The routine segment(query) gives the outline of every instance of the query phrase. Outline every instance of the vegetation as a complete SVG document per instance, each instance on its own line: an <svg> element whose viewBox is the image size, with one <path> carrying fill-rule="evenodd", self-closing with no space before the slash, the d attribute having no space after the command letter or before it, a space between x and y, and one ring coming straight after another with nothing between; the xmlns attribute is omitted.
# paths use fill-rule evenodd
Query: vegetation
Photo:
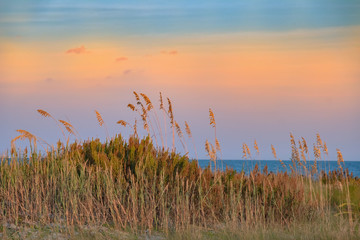
<svg viewBox="0 0 360 240"><path fill-rule="evenodd" d="M61 130L66 142L59 141L56 147L50 147L43 140L24 130L17 130L21 134L12 140L11 158L2 158L0 168L0 210L0 235L20 238L32 236L32 230L24 233L23 229L40 229L47 237L45 229L49 229L53 232L65 233L74 238L73 233L82 233L76 237L112 239L128 238L167 237L176 239L197 238L225 239L252 238L264 239L273 238L339 238L359 238L360 197L360 181L350 175L344 168L341 152L338 149L338 159L339 169L332 172L317 172L316 161L327 155L327 147L318 134L313 150L315 163L310 169L307 163L311 153L304 138L297 141L291 134L292 158L292 165L287 166L279 159L288 170L276 173L268 172L267 167L260 169L256 166L249 175L229 169L222 171L210 166L202 170L195 160L191 161L188 156L177 153L175 147L176 134L183 147L187 148L181 128L175 120L170 99L166 111L160 94L160 110L170 121L170 131L172 135L172 150L166 146L167 133L166 124L161 131L159 118L149 98L144 94L139 95L134 92L138 108L131 104L127 106L140 116L147 136L139 138L136 119L133 126L122 120L117 122L125 127L130 125L133 129L133 133L126 141L120 134L101 142L99 138L70 144L66 133L78 136L76 130L69 122L57 120L44 110L37 110L40 114L55 121ZM207 140L205 146L210 158L215 164L221 151L220 144L216 136L216 124L214 114L210 109L210 124L215 130L214 145ZM15 142L19 139L29 139L30 151L16 149ZM243 158L252 158L249 146L243 143ZM101 115L96 110L96 117L101 127L106 127ZM186 133L191 137L190 127L186 122ZM44 146L45 151L40 151L36 148L39 144ZM254 148L258 154L259 149L255 140ZM272 145L274 157L277 158L275 149Z"/></svg>

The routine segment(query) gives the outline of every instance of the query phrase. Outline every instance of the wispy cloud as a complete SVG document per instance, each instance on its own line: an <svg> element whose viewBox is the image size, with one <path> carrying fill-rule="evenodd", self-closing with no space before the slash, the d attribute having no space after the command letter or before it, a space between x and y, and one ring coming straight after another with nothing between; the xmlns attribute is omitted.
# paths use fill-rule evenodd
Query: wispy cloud
<svg viewBox="0 0 360 240"><path fill-rule="evenodd" d="M123 75L128 75L132 73L134 71L130 69L126 69L128 70L123 71Z"/></svg>
<svg viewBox="0 0 360 240"><path fill-rule="evenodd" d="M115 59L116 62L120 62L128 60L128 58L126 57L119 57Z"/></svg>
<svg viewBox="0 0 360 240"><path fill-rule="evenodd" d="M72 48L67 50L66 53L69 54L80 54L89 53L88 49L87 49L83 46L79 46L81 47Z"/></svg>
<svg viewBox="0 0 360 240"><path fill-rule="evenodd" d="M177 55L178 53L178 51L176 50L171 50L169 51L165 50L160 52L163 54L172 55Z"/></svg>

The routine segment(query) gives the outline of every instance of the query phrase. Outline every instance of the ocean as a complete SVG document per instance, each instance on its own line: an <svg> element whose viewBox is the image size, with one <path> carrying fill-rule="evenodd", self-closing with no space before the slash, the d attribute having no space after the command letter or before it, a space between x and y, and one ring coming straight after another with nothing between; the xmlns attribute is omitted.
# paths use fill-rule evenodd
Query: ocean
<svg viewBox="0 0 360 240"><path fill-rule="evenodd" d="M238 172L244 171L247 174L254 169L255 164L257 163L261 172L266 165L269 172L275 172L273 173L284 171L286 170L279 161L275 160L217 160L217 168L224 171L227 167L237 171ZM360 177L360 161L347 161L344 163L342 163L344 169L348 169L350 174L352 172L354 177ZM337 161L325 161L321 160L317 162L318 171L324 170L326 172L338 169L338 165ZM205 168L209 166L210 160L200 159L202 160L198 160L199 164L201 168ZM283 161L287 168L288 173L291 171L289 165L292 165L292 163L289 159L288 161ZM309 160L307 163L307 168L310 169L314 162ZM211 165L213 168L213 163Z"/></svg>

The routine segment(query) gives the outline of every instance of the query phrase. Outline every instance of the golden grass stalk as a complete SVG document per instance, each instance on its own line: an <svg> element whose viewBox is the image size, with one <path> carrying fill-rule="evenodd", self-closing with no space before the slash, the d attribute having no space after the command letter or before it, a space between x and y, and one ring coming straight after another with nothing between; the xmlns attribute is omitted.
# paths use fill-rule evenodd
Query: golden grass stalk
<svg viewBox="0 0 360 240"><path fill-rule="evenodd" d="M314 143L313 147L313 151L315 160L317 160L321 159L321 151L319 147L317 147Z"/></svg>
<svg viewBox="0 0 360 240"><path fill-rule="evenodd" d="M309 150L308 151L308 146L306 141L302 136L302 143L305 153L308 154Z"/></svg>
<svg viewBox="0 0 360 240"><path fill-rule="evenodd" d="M205 145L205 149L210 159L214 164L214 172L216 169L216 151L213 145L207 140L206 139Z"/></svg>
<svg viewBox="0 0 360 240"><path fill-rule="evenodd" d="M194 148L196 158L198 161L198 157L196 147L194 141L194 139L192 137L192 133L190 128L186 120L185 123L185 129L187 134L189 138L191 138Z"/></svg>
<svg viewBox="0 0 360 240"><path fill-rule="evenodd" d="M251 153L249 148L247 144L245 142L245 146L247 154L251 159Z"/></svg>
<svg viewBox="0 0 360 240"><path fill-rule="evenodd" d="M127 106L128 107L133 111L137 111L136 110L134 105L129 103Z"/></svg>
<svg viewBox="0 0 360 240"><path fill-rule="evenodd" d="M349 219L349 223L352 227L353 225L353 215L351 198L350 194L349 181L349 177L347 173L345 173L345 177L346 187L347 192L346 199L347 211ZM342 173L344 175L342 163L344 163L343 155L342 154L340 150L341 149L336 149L337 153L337 162Z"/></svg>
<svg viewBox="0 0 360 240"><path fill-rule="evenodd" d="M246 143L243 143L242 148L243 158L248 159L249 155L248 157L248 152L246 148Z"/></svg>
<svg viewBox="0 0 360 240"><path fill-rule="evenodd" d="M210 144L208 140L206 140L205 144L205 148L206 152L210 155Z"/></svg>
<svg viewBox="0 0 360 240"><path fill-rule="evenodd" d="M147 106L147 111L150 111L153 107L151 100L150 100L146 94L142 93L140 93L140 94L144 100Z"/></svg>
<svg viewBox="0 0 360 240"><path fill-rule="evenodd" d="M168 98L167 97L168 105L168 113L170 120L172 130L172 134L173 138L172 139L172 151L175 151L175 133L174 118L172 106L171 100Z"/></svg>
<svg viewBox="0 0 360 240"><path fill-rule="evenodd" d="M155 132L151 122L150 117L148 114L153 107L153 106L150 100L145 94L141 93L140 92L140 96L144 99L146 105L146 109L140 98L138 94L134 91L133 93L134 93L137 103L137 104L141 106L142 113L141 114L139 113L143 122L143 126L146 131L147 131L148 135L152 138L150 130L150 127L154 134L154 136L153 134L157 147L158 145L157 139L156 135L156 132ZM131 105L127 105L133 110L134 109Z"/></svg>
<svg viewBox="0 0 360 240"><path fill-rule="evenodd" d="M217 138L215 140L215 144L216 150L221 152L221 147L219 142Z"/></svg>
<svg viewBox="0 0 360 240"><path fill-rule="evenodd" d="M65 134L61 126L57 120L49 113L46 111L41 109L37 109L37 112L41 115L46 118L50 118L53 119L61 131L64 138L65 140L66 138Z"/></svg>
<svg viewBox="0 0 360 240"><path fill-rule="evenodd" d="M138 136L137 129L137 120L135 117L134 126L133 124L134 136L137 137Z"/></svg>
<svg viewBox="0 0 360 240"><path fill-rule="evenodd" d="M160 109L164 109L163 98L162 99L162 94L160 91L160 98L159 96L160 100Z"/></svg>
<svg viewBox="0 0 360 240"><path fill-rule="evenodd" d="M187 152L188 152L187 148L186 143L184 140L183 135L183 133L179 124L175 121L175 125L177 134L183 147L186 153Z"/></svg>
<svg viewBox="0 0 360 240"><path fill-rule="evenodd" d="M217 150L221 152L220 144L219 143L217 137L216 130L216 126L215 117L213 112L211 108L209 108L209 112L210 126L212 126L214 128L214 132L215 148L215 155L217 158L216 150L217 152Z"/></svg>
<svg viewBox="0 0 360 240"><path fill-rule="evenodd" d="M279 159L277 157L277 154L274 146L271 144L271 147L272 153L275 159Z"/></svg>
<svg viewBox="0 0 360 240"><path fill-rule="evenodd" d="M192 135L191 130L187 122L185 120L185 129L187 134L189 138L192 138Z"/></svg>
<svg viewBox="0 0 360 240"><path fill-rule="evenodd" d="M328 148L326 142L324 142L323 146L323 150L326 156L327 155L328 157Z"/></svg>
<svg viewBox="0 0 360 240"><path fill-rule="evenodd" d="M118 122L117 120L117 124L119 124L125 127L130 124L128 123L127 122L123 120L119 120Z"/></svg>
<svg viewBox="0 0 360 240"><path fill-rule="evenodd" d="M34 145L35 150L36 148L36 144L37 140L36 136L25 130L19 129L17 130L16 131L21 134L20 135L12 139L11 142L12 147L15 151L16 148L15 143L17 140L23 140L28 139L30 144L31 149L32 147L32 142Z"/></svg>
<svg viewBox="0 0 360 240"><path fill-rule="evenodd" d="M180 139L181 137L182 139L183 135L182 131L178 123L175 121L175 125L177 133Z"/></svg>
<svg viewBox="0 0 360 240"><path fill-rule="evenodd" d="M69 134L71 134L75 136L74 127L69 123L63 120L59 120L60 123L63 124L64 128L65 127Z"/></svg>
<svg viewBox="0 0 360 240"><path fill-rule="evenodd" d="M323 143L319 133L317 133L316 136L316 140L318 147L323 147Z"/></svg>
<svg viewBox="0 0 360 240"><path fill-rule="evenodd" d="M134 91L133 92L133 93L135 96L137 103L137 104L141 104L140 98L138 94Z"/></svg>
<svg viewBox="0 0 360 240"><path fill-rule="evenodd" d="M168 113L170 117L170 121L173 126L174 123L174 118L172 106L171 100L168 98L167 97L168 103Z"/></svg>
<svg viewBox="0 0 360 240"><path fill-rule="evenodd" d="M341 149L336 149L337 153L337 161L338 165L342 172L343 166L342 168L342 164L344 161L343 156L340 150Z"/></svg>
<svg viewBox="0 0 360 240"><path fill-rule="evenodd" d="M150 99L146 94L142 93L140 93L140 94L144 100L146 104L147 108L147 112L151 112L150 111L153 113L153 117L155 117L155 125L157 129L158 133L160 136L162 142L162 146L164 146L164 141L162 131L160 124L160 122L157 113L154 108L152 103ZM157 140L156 133L153 128L151 120L148 121L154 133L156 144L157 142ZM151 111L152 110L154 111ZM150 119L150 116L149 117Z"/></svg>
<svg viewBox="0 0 360 240"><path fill-rule="evenodd" d="M13 154L16 150L16 146L15 144L17 140L24 140L28 139L29 141L30 147L33 152L33 150L35 151L37 146L37 142L39 142L40 144L44 149L46 151L45 147L42 145L41 142L49 146L50 146L47 142L40 138L25 130L19 129L17 130L16 131L21 134L11 140L11 151ZM32 144L34 146L34 150L32 146Z"/></svg>
<svg viewBox="0 0 360 240"><path fill-rule="evenodd" d="M47 117L52 118L52 116L47 112L41 109L39 109L36 111L42 115L42 116L46 118Z"/></svg>
<svg viewBox="0 0 360 240"><path fill-rule="evenodd" d="M102 126L104 125L104 121L100 113L96 110L95 111L96 115L99 125Z"/></svg>
<svg viewBox="0 0 360 240"><path fill-rule="evenodd" d="M216 124L214 114L212 110L210 109L212 108L209 108L209 112L210 124L212 127L216 127Z"/></svg>
<svg viewBox="0 0 360 240"><path fill-rule="evenodd" d="M108 130L106 125L100 113L96 110L95 111L97 119L98 122L100 127L103 126L104 126L106 133L106 138L109 139L110 139Z"/></svg>
<svg viewBox="0 0 360 240"><path fill-rule="evenodd" d="M287 169L285 164L280 158L279 161L284 169ZM291 167L291 166L290 165L290 167Z"/></svg>
<svg viewBox="0 0 360 240"><path fill-rule="evenodd" d="M160 91L159 95L160 107L160 111L161 109L163 113L163 117L164 131L164 140L165 146L163 143L163 147L164 146L166 150L167 148L167 125L166 116L167 114L165 109L164 106L162 94Z"/></svg>
<svg viewBox="0 0 360 240"><path fill-rule="evenodd" d="M299 145L301 156L301 158L306 165L306 163L307 161L305 153L305 148L303 144L304 143L299 140Z"/></svg>
<svg viewBox="0 0 360 240"><path fill-rule="evenodd" d="M254 143L254 148L256 151L257 155L260 155L258 144L255 138Z"/></svg>

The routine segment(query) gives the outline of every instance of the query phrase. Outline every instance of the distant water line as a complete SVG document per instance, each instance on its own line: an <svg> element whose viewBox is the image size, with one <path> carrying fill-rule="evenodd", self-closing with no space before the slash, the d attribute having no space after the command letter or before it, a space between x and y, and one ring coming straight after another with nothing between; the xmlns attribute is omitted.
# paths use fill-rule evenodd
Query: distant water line
<svg viewBox="0 0 360 240"><path fill-rule="evenodd" d="M274 172L272 173L283 172L291 172L290 166L294 164L289 160L282 161L286 164L286 168L283 167L279 161L275 160L217 160L217 168L224 171L226 168L232 169L238 172L244 171L248 175L254 168L257 163L261 173L266 165L269 172ZM337 161L330 161L318 160L317 163L317 168L318 172L324 171L327 172L335 170L339 168ZM354 177L360 177L360 161L346 161L343 165L343 169L348 169L350 174L352 173ZM212 168L214 167L210 160L206 159L199 159L199 166L204 169L208 167L210 163ZM308 161L306 165L307 169L311 169L315 161ZM300 173L302 171L302 167L298 165L297 168Z"/></svg>

